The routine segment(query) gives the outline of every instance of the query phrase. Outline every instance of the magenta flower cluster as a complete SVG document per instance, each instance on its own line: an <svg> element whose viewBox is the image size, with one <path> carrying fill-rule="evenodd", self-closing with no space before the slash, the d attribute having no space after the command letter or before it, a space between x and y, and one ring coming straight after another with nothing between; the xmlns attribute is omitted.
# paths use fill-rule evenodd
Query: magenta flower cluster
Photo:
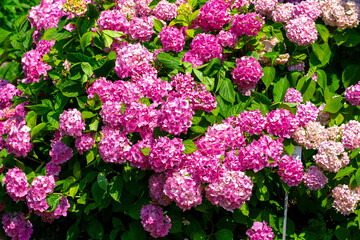
<svg viewBox="0 0 360 240"><path fill-rule="evenodd" d="M267 113L266 118L266 123L265 128L268 133L268 134L277 136L279 137L290 138L293 133L295 132L298 127L299 123L299 121L296 116L292 114L289 110L283 109L277 109Z"/></svg>
<svg viewBox="0 0 360 240"><path fill-rule="evenodd" d="M66 136L66 135L74 137L79 137L82 135L82 131L85 130L85 121L82 117L82 115L80 111L76 109L70 109L66 111L64 111L61 115L60 113L59 122L59 128L61 135Z"/></svg>
<svg viewBox="0 0 360 240"><path fill-rule="evenodd" d="M291 103L299 103L303 102L303 98L301 93L297 90L293 88L288 88L284 98L284 102Z"/></svg>
<svg viewBox="0 0 360 240"><path fill-rule="evenodd" d="M200 11L197 19L200 26L205 32L217 30L220 30L225 24L229 23L231 19L230 12L228 11L228 7L225 2L226 1L218 0L210 0L205 3L200 9Z"/></svg>
<svg viewBox="0 0 360 240"><path fill-rule="evenodd" d="M262 222L254 222L253 226L248 230L246 231L246 235L250 237L250 240L272 240L275 236L273 232L271 227L264 221Z"/></svg>
<svg viewBox="0 0 360 240"><path fill-rule="evenodd" d="M324 174L318 167L314 166L310 166L307 170L303 177L303 182L305 186L312 190L317 190L322 188L328 183L328 179Z"/></svg>
<svg viewBox="0 0 360 240"><path fill-rule="evenodd" d="M14 201L25 200L25 196L27 195L29 188L28 190L28 185L27 178L24 172L22 172L19 168L15 167L16 168L9 169L3 179L4 185L5 183L6 190L9 195Z"/></svg>
<svg viewBox="0 0 360 240"><path fill-rule="evenodd" d="M303 165L301 161L301 160L292 157L287 155L284 155L281 159L278 168L279 169L278 173L284 182L290 187L296 186L300 184L302 180L303 176Z"/></svg>
<svg viewBox="0 0 360 240"><path fill-rule="evenodd" d="M254 90L255 87L258 82L263 75L262 67L261 66L259 62L253 57L248 57L244 56L236 60L236 68L232 69L231 74L233 79L234 85L235 83L238 87L239 91L244 92L248 90Z"/></svg>
<svg viewBox="0 0 360 240"><path fill-rule="evenodd" d="M26 219L25 215L21 212L17 213L11 213L9 214L5 213L2 217L2 222L4 231L7 236L12 238L14 240L29 240L33 231L33 227L29 220L26 220Z"/></svg>
<svg viewBox="0 0 360 240"><path fill-rule="evenodd" d="M351 86L346 89L344 95L347 101L351 104L356 106L360 106L360 81L358 84L354 85Z"/></svg>
<svg viewBox="0 0 360 240"><path fill-rule="evenodd" d="M146 231L150 232L150 235L155 238L162 237L166 236L168 233L171 227L171 219L166 215L164 215L162 208L153 204L149 204L144 206L143 206L140 213L141 222L143 226Z"/></svg>
<svg viewBox="0 0 360 240"><path fill-rule="evenodd" d="M162 29L158 36L163 46L164 51L168 51L181 52L183 49L185 45L185 40L184 36L180 31L179 29L173 26L169 26L171 27L166 27L162 28Z"/></svg>

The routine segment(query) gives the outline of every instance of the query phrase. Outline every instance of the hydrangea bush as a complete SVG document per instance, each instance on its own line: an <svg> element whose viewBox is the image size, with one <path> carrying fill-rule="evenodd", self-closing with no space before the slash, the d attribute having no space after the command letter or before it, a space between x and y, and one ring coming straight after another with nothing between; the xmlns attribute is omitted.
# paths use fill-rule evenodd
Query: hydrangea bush
<svg viewBox="0 0 360 240"><path fill-rule="evenodd" d="M286 239L358 239L360 223L358 204L360 200L360 89L358 60L360 37L360 2L356 0L307 0L303 1L251 0L180 0L174 1L160 0L42 0L39 5L32 7L27 17L18 20L13 35L8 31L0 41L0 192L1 238L24 239L155 239L283 239L284 208L288 209ZM293 156L296 145L302 149L301 156Z"/></svg>

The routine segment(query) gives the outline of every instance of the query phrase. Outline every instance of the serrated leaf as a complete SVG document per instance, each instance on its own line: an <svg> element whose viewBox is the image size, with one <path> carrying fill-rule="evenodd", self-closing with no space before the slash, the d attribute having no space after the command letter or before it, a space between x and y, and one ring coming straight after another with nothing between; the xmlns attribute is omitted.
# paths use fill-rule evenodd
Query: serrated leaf
<svg viewBox="0 0 360 240"><path fill-rule="evenodd" d="M104 229L102 225L98 220L94 219L88 224L87 228L87 232L91 238L96 239L103 239L104 235Z"/></svg>
<svg viewBox="0 0 360 240"><path fill-rule="evenodd" d="M34 138L38 133L39 135L39 133L46 125L46 123L41 123L37 125L32 129L31 130L31 138Z"/></svg>
<svg viewBox="0 0 360 240"><path fill-rule="evenodd" d="M359 80L360 72L360 65L350 65L346 67L342 74L342 81L344 85L345 88L347 88L351 85L357 84Z"/></svg>
<svg viewBox="0 0 360 240"><path fill-rule="evenodd" d="M264 67L263 70L264 75L263 76L261 79L265 85L267 89L269 87L275 78L276 72L275 68L273 67Z"/></svg>
<svg viewBox="0 0 360 240"><path fill-rule="evenodd" d="M98 114L88 111L84 111L81 113L83 118L86 119L91 118L97 115Z"/></svg>
<svg viewBox="0 0 360 240"><path fill-rule="evenodd" d="M80 45L83 51L85 50L85 48L91 44L93 37L98 36L98 34L93 32L89 32L85 33L81 38L80 41Z"/></svg>
<svg viewBox="0 0 360 240"><path fill-rule="evenodd" d="M233 85L231 80L229 79L224 79L221 86L220 87L219 93L222 98L231 103L234 103L235 101L235 94L234 85Z"/></svg>
<svg viewBox="0 0 360 240"><path fill-rule="evenodd" d="M356 169L350 166L346 167L342 169L335 175L334 179L338 180L344 178L342 177L348 176L356 170Z"/></svg>
<svg viewBox="0 0 360 240"><path fill-rule="evenodd" d="M331 98L326 104L324 110L325 111L331 113L336 113L343 107L343 103L344 99L343 97L334 97L336 98Z"/></svg>
<svg viewBox="0 0 360 240"><path fill-rule="evenodd" d="M81 169L80 162L78 161L76 161L73 166L73 173L76 178L76 179L80 179L81 177Z"/></svg>
<svg viewBox="0 0 360 240"><path fill-rule="evenodd" d="M110 195L115 201L120 202L120 198L122 193L123 187L123 180L121 176L116 176L110 181L109 188L109 193Z"/></svg>
<svg viewBox="0 0 360 240"><path fill-rule="evenodd" d="M287 90L288 89L290 85L289 82L286 77L282 78L274 85L273 93L273 97L275 102L281 102L283 100Z"/></svg>
<svg viewBox="0 0 360 240"><path fill-rule="evenodd" d="M68 38L69 37L73 34L67 30L63 29L62 28L59 32L55 26L54 28L50 28L46 30L41 40L56 41L57 41Z"/></svg>
<svg viewBox="0 0 360 240"><path fill-rule="evenodd" d="M77 81L66 80L66 81L62 83L57 86L60 90L64 96L69 97L76 97L84 93L85 93L85 89L83 88L81 83Z"/></svg>
<svg viewBox="0 0 360 240"><path fill-rule="evenodd" d="M323 40L323 41L327 42L330 35L329 31L328 31L327 27L321 24L316 24L316 30L319 32L320 36Z"/></svg>
<svg viewBox="0 0 360 240"><path fill-rule="evenodd" d="M189 154L197 150L198 149L195 144L191 139L186 139L188 140L184 140L182 143L184 144L185 148L184 152L182 153L186 154Z"/></svg>
<svg viewBox="0 0 360 240"><path fill-rule="evenodd" d="M29 111L26 116L25 119L28 127L32 128L36 126L37 118L37 114L33 111Z"/></svg>
<svg viewBox="0 0 360 240"><path fill-rule="evenodd" d="M68 230L66 236L66 240L77 240L80 233L80 229L77 223L73 224Z"/></svg>
<svg viewBox="0 0 360 240"><path fill-rule="evenodd" d="M181 66L181 62L180 58L174 57L168 53L164 52L162 52L158 54L156 58L157 58L158 61L162 63L164 67L171 69L181 69L180 64Z"/></svg>
<svg viewBox="0 0 360 240"><path fill-rule="evenodd" d="M62 197L61 195L57 194L51 194L46 197L46 201L50 208L49 211L54 211L57 207L59 204Z"/></svg>
<svg viewBox="0 0 360 240"><path fill-rule="evenodd" d="M228 229L222 229L218 231L215 234L216 240L232 240L234 236L233 235L232 231Z"/></svg>
<svg viewBox="0 0 360 240"><path fill-rule="evenodd" d="M243 215L248 216L249 216L249 205L248 207L247 203L245 203L241 206L240 211L241 211Z"/></svg>
<svg viewBox="0 0 360 240"><path fill-rule="evenodd" d="M89 77L91 77L93 74L92 66L87 62L82 62L81 65L81 67L84 73Z"/></svg>
<svg viewBox="0 0 360 240"><path fill-rule="evenodd" d="M161 32L162 28L164 27L163 23L159 20L155 18L154 19L154 27L155 31L160 32Z"/></svg>

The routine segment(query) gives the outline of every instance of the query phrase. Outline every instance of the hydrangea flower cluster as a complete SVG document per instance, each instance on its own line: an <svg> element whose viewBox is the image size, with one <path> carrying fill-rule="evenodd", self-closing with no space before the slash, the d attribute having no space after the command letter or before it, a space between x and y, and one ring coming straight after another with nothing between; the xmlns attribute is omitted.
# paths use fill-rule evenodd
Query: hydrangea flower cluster
<svg viewBox="0 0 360 240"><path fill-rule="evenodd" d="M51 69L51 66L46 63L42 62L43 54L35 50L31 50L27 52L26 52L23 57L21 61L23 68L24 73L26 77L26 78L21 81L24 83L32 83L37 82L39 81L41 76L47 77L47 71Z"/></svg>
<svg viewBox="0 0 360 240"><path fill-rule="evenodd" d="M324 174L318 167L314 166L310 166L307 171L304 175L303 178L303 182L305 186L312 190L317 190L322 188L328 183L328 179Z"/></svg>
<svg viewBox="0 0 360 240"><path fill-rule="evenodd" d="M342 168L349 164L350 160L347 153L344 148L343 144L341 142L337 142L330 140L329 141L325 141L321 143L319 147L318 152L314 157L314 159L317 165L321 166L324 170L336 173L337 172Z"/></svg>
<svg viewBox="0 0 360 240"><path fill-rule="evenodd" d="M348 215L351 213L353 213L356 208L357 204L359 200L359 195L351 190L348 185L340 185L340 184L332 190L332 195L335 199L332 206L343 215Z"/></svg>
<svg viewBox="0 0 360 240"><path fill-rule="evenodd" d="M75 140L75 146L81 156L84 152L85 152L91 149L95 143L95 137L89 133L84 133L86 134L83 134Z"/></svg>
<svg viewBox="0 0 360 240"><path fill-rule="evenodd" d="M150 232L150 235L155 238L162 237L166 236L168 233L171 227L171 219L166 215L164 215L164 213L160 207L153 204L150 204L143 206L140 212L141 223L146 231Z"/></svg>
<svg viewBox="0 0 360 240"><path fill-rule="evenodd" d="M121 11L116 9L112 10L108 9L110 10L103 11L100 13L100 17L98 19L97 24L99 28L99 30L105 30L120 31L127 35L128 32L129 24L126 18L126 15L121 12Z"/></svg>
<svg viewBox="0 0 360 240"><path fill-rule="evenodd" d="M182 142L182 139L176 138L171 140L167 137L160 137L151 145L149 153L149 161L152 169L156 172L161 172L178 167L183 157L182 156L185 147Z"/></svg>
<svg viewBox="0 0 360 240"><path fill-rule="evenodd" d="M178 6L165 0L161 0L153 10L153 15L154 13L155 17L159 19L159 20L170 21L175 18L176 18L177 14L176 9L177 11Z"/></svg>
<svg viewBox="0 0 360 240"><path fill-rule="evenodd" d="M6 148L8 152L8 153L12 153L17 157L26 157L28 153L31 149L33 145L32 145L31 141L30 132L31 129L27 126L25 120L23 120L19 123L11 123L10 127L9 127L8 131L4 131L8 134L6 141ZM25 117L21 117L22 120Z"/></svg>
<svg viewBox="0 0 360 240"><path fill-rule="evenodd" d="M276 8L272 13L271 17L274 22L280 23L287 22L291 20L293 16L294 4L290 3L283 3L285 4L280 4L276 6Z"/></svg>
<svg viewBox="0 0 360 240"><path fill-rule="evenodd" d="M278 173L284 182L290 187L299 185L301 183L303 176L303 167L302 163L300 159L297 159L287 155L284 155L281 160L278 167L279 170Z"/></svg>
<svg viewBox="0 0 360 240"><path fill-rule="evenodd" d="M138 141L136 144L132 145L127 155L130 166L140 168L143 170L145 170L150 166L148 158L148 156L145 156L143 152L140 150L149 147L150 147L150 145L149 141Z"/></svg>
<svg viewBox="0 0 360 240"><path fill-rule="evenodd" d="M0 110L6 108L13 106L11 101L14 96L20 96L22 93L22 91L18 89L12 84L9 82L2 79L0 79Z"/></svg>
<svg viewBox="0 0 360 240"><path fill-rule="evenodd" d="M33 227L29 220L27 220L22 212L18 212L20 213L11 213L9 214L5 213L2 217L2 222L4 231L7 236L12 238L14 240L29 240L33 231Z"/></svg>
<svg viewBox="0 0 360 240"><path fill-rule="evenodd" d="M150 41L151 38L154 32L153 28L154 22L152 18L149 18L145 16L146 17L135 18L129 22L128 33L129 35L129 39L134 41L145 42Z"/></svg>
<svg viewBox="0 0 360 240"><path fill-rule="evenodd" d="M76 109L70 109L66 111L64 111L61 115L60 113L59 122L59 128L61 135L66 136L66 135L74 137L80 137L82 134L82 130L85 130L85 121L82 117L82 115L80 111Z"/></svg>
<svg viewBox="0 0 360 240"><path fill-rule="evenodd" d="M252 36L256 36L257 34L260 30L263 25L265 21L264 17L256 13L252 12L252 13L243 14L235 15L233 16L232 23L230 30L233 34L239 37L243 35Z"/></svg>
<svg viewBox="0 0 360 240"><path fill-rule="evenodd" d="M27 178L24 172L22 172L19 168L15 167L16 168L9 169L4 178L3 179L4 185L5 183L6 190L9 195L14 201L25 200L25 196L27 195L28 191L28 185Z"/></svg>
<svg viewBox="0 0 360 240"><path fill-rule="evenodd" d="M273 232L272 233L272 229L264 220L261 224L261 222L254 222L253 226L248 230L246 231L246 235L250 237L250 240L272 240L275 236Z"/></svg>
<svg viewBox="0 0 360 240"><path fill-rule="evenodd" d="M30 210L33 210L37 214L44 212L48 209L49 205L47 203L46 199L47 195L53 192L56 185L55 184L55 180L53 176L39 176L35 178L34 178L32 182L27 196L26 197L27 204Z"/></svg>
<svg viewBox="0 0 360 240"><path fill-rule="evenodd" d="M262 114L260 110L256 110L244 111L240 113L236 120L236 126L240 126L241 130L246 132L251 135L257 134L261 134L265 127L266 119Z"/></svg>
<svg viewBox="0 0 360 240"><path fill-rule="evenodd" d="M238 40L237 36L230 31L227 31L221 30L217 36L216 35L219 44L223 47L235 48L234 47L236 46Z"/></svg>
<svg viewBox="0 0 360 240"><path fill-rule="evenodd" d="M164 51L170 51L181 52L183 49L185 45L185 39L183 34L181 33L179 29L173 26L169 26L171 27L166 27L162 28L162 29L158 36L163 46Z"/></svg>
<svg viewBox="0 0 360 240"><path fill-rule="evenodd" d="M289 110L283 109L277 109L267 113L266 119L266 123L265 128L268 133L268 134L277 136L279 137L290 138L293 133L295 132L298 127L299 123L299 121Z"/></svg>
<svg viewBox="0 0 360 240"><path fill-rule="evenodd" d="M232 212L235 209L240 208L244 203L250 199L252 192L253 184L250 177L246 176L244 172L238 171L224 170L222 174L216 180L212 182L207 186L206 193L206 197L213 205L220 206L227 210Z"/></svg>
<svg viewBox="0 0 360 240"><path fill-rule="evenodd" d="M327 140L328 140L328 138L327 129L318 122L310 121L304 126L306 127L299 127L296 131L292 136L295 142L296 142L300 145L306 147L306 149L318 149L321 143Z"/></svg>
<svg viewBox="0 0 360 240"><path fill-rule="evenodd" d="M252 0L253 5L254 3L255 11L263 15L267 16L271 16L271 14L274 10L276 6L278 1L276 0Z"/></svg>
<svg viewBox="0 0 360 240"><path fill-rule="evenodd" d="M202 196L203 188L201 184L192 179L192 178L189 174L186 169L181 169L181 170L174 172L171 176L167 177L166 181L164 185L164 192L169 198L175 202L177 206L185 211L190 209L190 208L201 204L202 200Z"/></svg>
<svg viewBox="0 0 360 240"><path fill-rule="evenodd" d="M360 148L360 124L359 122L354 120L350 120L345 126L342 137L342 142L345 148L350 149L348 150L353 150L357 148Z"/></svg>
<svg viewBox="0 0 360 240"><path fill-rule="evenodd" d="M204 31L205 32L216 30L220 30L224 25L230 22L231 18L230 13L226 4L225 1L217 0L210 0L205 3L200 9L200 11L198 17L198 23Z"/></svg>
<svg viewBox="0 0 360 240"><path fill-rule="evenodd" d="M291 103L299 103L303 102L303 98L301 93L297 90L293 88L288 88L287 92L286 93L284 98L284 102Z"/></svg>
<svg viewBox="0 0 360 240"><path fill-rule="evenodd" d="M349 103L353 105L360 106L360 81L358 84L348 87L345 91L344 95L346 99Z"/></svg>
<svg viewBox="0 0 360 240"><path fill-rule="evenodd" d="M61 141L58 141L52 145L52 149L50 150L49 154L51 157L53 163L57 165L65 163L73 157L73 152L72 148L68 147L66 144Z"/></svg>
<svg viewBox="0 0 360 240"><path fill-rule="evenodd" d="M166 178L165 174L154 174L150 176L149 181L149 194L152 200L157 203L161 205L165 206L169 205L172 201L164 192L164 187L166 179Z"/></svg>
<svg viewBox="0 0 360 240"><path fill-rule="evenodd" d="M318 3L316 1L310 0L305 0L307 1L302 1L298 4L294 5L293 13L293 17L296 18L300 16L304 16L308 17L312 20L314 21L320 16L321 12L319 9Z"/></svg>
<svg viewBox="0 0 360 240"><path fill-rule="evenodd" d="M297 105L297 107L296 116L299 121L299 125L304 127L308 122L312 121L316 121L317 117L318 117L319 109L312 103L308 101L304 104L301 104Z"/></svg>
<svg viewBox="0 0 360 240"><path fill-rule="evenodd" d="M295 43L299 45L300 46L305 46L314 43L317 39L318 32L315 27L315 22L310 18L306 16L301 16L296 18L289 21L285 26L285 28L287 31L286 35L290 41Z"/></svg>
<svg viewBox="0 0 360 240"><path fill-rule="evenodd" d="M236 59L236 68L232 69L231 73L233 80L234 84L236 84L241 92L244 92L248 90L253 90L260 79L263 75L262 67L261 66L257 60L253 57L248 57L244 56L239 59Z"/></svg>

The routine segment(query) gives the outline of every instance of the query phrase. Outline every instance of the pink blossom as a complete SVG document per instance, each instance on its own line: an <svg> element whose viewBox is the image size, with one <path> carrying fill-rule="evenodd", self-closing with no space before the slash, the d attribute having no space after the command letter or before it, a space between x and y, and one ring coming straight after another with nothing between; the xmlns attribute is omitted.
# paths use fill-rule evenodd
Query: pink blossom
<svg viewBox="0 0 360 240"><path fill-rule="evenodd" d="M267 122L265 128L268 133L268 134L286 138L290 138L291 136L296 130L298 128L299 122L295 115L292 114L289 110L283 109L277 109L267 113L266 119L267 117Z"/></svg>
<svg viewBox="0 0 360 240"><path fill-rule="evenodd" d="M328 183L328 179L324 174L318 167L314 166L310 166L307 171L304 175L303 178L303 182L305 186L312 190L317 190L322 188Z"/></svg>
<svg viewBox="0 0 360 240"><path fill-rule="evenodd" d="M25 200L25 196L27 195L28 191L28 186L27 178L24 172L22 172L19 168L15 167L16 168L9 169L3 179L6 189L6 191L9 195L14 201Z"/></svg>
<svg viewBox="0 0 360 240"><path fill-rule="evenodd" d="M233 16L232 23L230 31L234 34L239 37L245 34L245 35L250 36L256 36L265 22L265 18L260 15L256 13L252 12L252 13L243 14L235 15Z"/></svg>
<svg viewBox="0 0 360 240"><path fill-rule="evenodd" d="M286 4L281 4L277 5L275 10L272 12L271 17L273 21L278 23L287 22L291 20L293 15L293 10L295 5L291 3L284 3Z"/></svg>
<svg viewBox="0 0 360 240"><path fill-rule="evenodd" d="M153 204L149 204L144 206L143 206L140 213L141 222L143 226L146 231L150 232L150 235L155 238L162 237L166 236L168 234L171 227L171 219L166 215L164 215L162 208Z"/></svg>
<svg viewBox="0 0 360 240"><path fill-rule="evenodd" d="M281 160L278 167L279 170L278 173L284 182L290 187L296 186L300 184L302 180L303 176L303 165L301 161L301 160L293 158L293 157L286 155L284 155Z"/></svg>
<svg viewBox="0 0 360 240"><path fill-rule="evenodd" d="M345 126L342 137L342 142L344 145L344 147L350 150L353 150L357 148L360 148L360 124L359 122L354 120L350 120Z"/></svg>
<svg viewBox="0 0 360 240"><path fill-rule="evenodd" d="M48 209L49 205L47 203L46 199L47 195L53 192L56 185L55 186L55 181L54 177L50 175L51 176L38 176L34 178L32 182L27 197L26 195L27 204L30 210L36 211L35 212L35 213L44 212Z"/></svg>
<svg viewBox="0 0 360 240"><path fill-rule="evenodd" d="M198 17L198 23L204 31L205 32L216 30L220 30L225 24L229 23L231 19L230 12L229 12L227 7L225 1L219 0L210 0L205 3L200 9L200 11Z"/></svg>
<svg viewBox="0 0 360 240"><path fill-rule="evenodd" d="M135 18L129 22L128 35L129 33L129 39L133 41L144 42L150 41L151 38L154 32L153 27L154 23L153 19L149 18L145 16L146 17Z"/></svg>
<svg viewBox="0 0 360 240"><path fill-rule="evenodd" d="M312 121L316 121L319 111L319 110L314 104L309 101L308 100L305 104L301 104L297 105L297 107L296 116L299 121L299 125L304 127L308 122Z"/></svg>
<svg viewBox="0 0 360 240"><path fill-rule="evenodd" d="M332 206L343 215L349 215L349 214L354 212L357 206L357 204L359 196L350 189L348 185L340 185L340 184L332 190L332 195L335 199Z"/></svg>
<svg viewBox="0 0 360 240"><path fill-rule="evenodd" d="M344 95L347 101L351 104L356 106L360 106L360 81L358 84L354 85L351 86L346 89Z"/></svg>
<svg viewBox="0 0 360 240"><path fill-rule="evenodd" d="M182 51L184 46L185 46L185 39L183 34L181 34L180 30L173 26L169 26L171 27L165 27L161 29L161 31L158 36L163 46L164 51L171 51L180 52Z"/></svg>
<svg viewBox="0 0 360 240"><path fill-rule="evenodd" d="M81 156L84 152L85 152L91 149L95 143L95 139L94 134L92 136L90 133L86 133L84 134L83 134L75 140L75 146Z"/></svg>
<svg viewBox="0 0 360 240"><path fill-rule="evenodd" d="M78 137L82 135L82 131L85 130L85 120L84 120L80 111L76 109L70 109L66 111L64 111L61 115L60 113L59 122L59 128L61 135L68 135L74 137Z"/></svg>
<svg viewBox="0 0 360 240"><path fill-rule="evenodd" d="M176 18L177 14L176 10L177 10L178 7L176 5L165 0L161 0L153 10L153 15L154 13L155 17L161 20L167 21L171 21L172 19Z"/></svg>
<svg viewBox="0 0 360 240"><path fill-rule="evenodd" d="M99 30L105 30L120 31L126 34L128 33L129 23L126 18L126 15L124 14L120 11L116 9L112 10L110 10L102 11L98 20L97 21L97 25L99 26Z"/></svg>
<svg viewBox="0 0 360 240"><path fill-rule="evenodd" d="M305 46L314 43L317 39L318 32L315 27L315 22L311 19L305 16L301 16L297 18L289 21L284 27L287 31L286 35L290 41L295 43L299 45L300 46Z"/></svg>
<svg viewBox="0 0 360 240"><path fill-rule="evenodd" d="M169 205L172 201L169 197L165 195L164 190L164 188L166 177L164 174L154 174L150 176L149 181L149 194L151 198L153 201L158 203L163 206L165 206Z"/></svg>
<svg viewBox="0 0 360 240"><path fill-rule="evenodd" d="M239 59L236 59L236 68L232 69L231 73L233 81L238 87L239 91L244 92L248 90L254 90L256 85L260 79L263 75L263 73L262 68L260 64L255 58L250 56L251 57L249 57L244 56Z"/></svg>
<svg viewBox="0 0 360 240"><path fill-rule="evenodd" d="M53 146L49 153L51 157L53 162L58 165L66 162L72 158L73 154L73 150L64 143L61 141L57 141Z"/></svg>
<svg viewBox="0 0 360 240"><path fill-rule="evenodd" d="M286 93L284 98L284 102L291 103L299 103L303 102L303 98L301 93L297 90L293 88L288 88L287 92Z"/></svg>
<svg viewBox="0 0 360 240"><path fill-rule="evenodd" d="M318 152L314 157L314 159L317 165L321 166L324 170L336 173L337 172L342 168L349 164L350 160L348 156L348 153L345 151L344 146L341 142L337 142L330 140L329 141L325 141L321 143L319 147Z"/></svg>
<svg viewBox="0 0 360 240"><path fill-rule="evenodd" d="M9 213L11 214L6 213L2 216L2 220L3 228L5 232L6 236L10 237L14 240L29 240L33 231L33 227L29 220L26 220L26 218L22 212L18 212L20 213Z"/></svg>
<svg viewBox="0 0 360 240"><path fill-rule="evenodd" d="M246 232L246 236L247 234L250 238L250 240L272 240L275 236L273 232L271 227L264 221L262 223L260 222L254 222L253 226L248 230Z"/></svg>

